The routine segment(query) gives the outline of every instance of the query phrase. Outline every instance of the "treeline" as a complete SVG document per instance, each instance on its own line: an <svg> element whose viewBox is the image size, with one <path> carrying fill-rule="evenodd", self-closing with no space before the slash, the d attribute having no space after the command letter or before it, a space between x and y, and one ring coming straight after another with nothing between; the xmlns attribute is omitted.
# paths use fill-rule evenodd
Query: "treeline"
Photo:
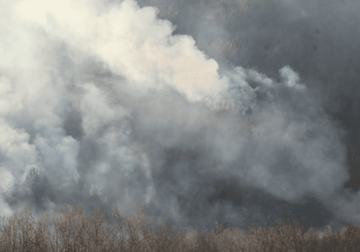
<svg viewBox="0 0 360 252"><path fill-rule="evenodd" d="M9 251L16 252L48 251L57 252L78 252L82 251L91 252L113 252L117 251L126 252L130 251L135 252L192 252L232 251L241 252L305 252L360 251L360 227L349 225L343 228L338 232L333 232L329 225L324 235L312 229L305 230L302 225L289 222L281 223L274 227L262 227L254 225L251 230L244 231L237 228L223 229L222 225L216 222L214 229L210 231L186 230L182 228L174 228L170 231L165 224L150 222L140 209L137 215L123 217L116 207L113 211L95 211L89 215L84 212L82 207L73 207L62 207L52 213L45 213L41 218L37 218L32 212L26 209L20 213L12 216L0 218L0 251L5 252Z"/></svg>

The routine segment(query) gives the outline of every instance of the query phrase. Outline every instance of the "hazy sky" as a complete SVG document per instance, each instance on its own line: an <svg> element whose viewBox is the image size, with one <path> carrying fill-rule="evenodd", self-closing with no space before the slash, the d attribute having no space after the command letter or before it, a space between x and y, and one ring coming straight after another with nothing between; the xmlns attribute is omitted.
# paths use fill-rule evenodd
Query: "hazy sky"
<svg viewBox="0 0 360 252"><path fill-rule="evenodd" d="M64 204L83 204L87 210L117 206L125 214L134 214L141 206L149 217L163 219L170 223L202 228L213 227L215 220L229 226L249 227L253 222L270 226L281 218L305 221L318 229L332 222L339 226L349 221L359 223L358 169L360 140L356 131L359 125L359 43L360 3L354 0L332 1L255 0L199 1L137 1L53 0L0 0L0 131L0 214L7 215L16 212L26 203L39 213Z"/></svg>

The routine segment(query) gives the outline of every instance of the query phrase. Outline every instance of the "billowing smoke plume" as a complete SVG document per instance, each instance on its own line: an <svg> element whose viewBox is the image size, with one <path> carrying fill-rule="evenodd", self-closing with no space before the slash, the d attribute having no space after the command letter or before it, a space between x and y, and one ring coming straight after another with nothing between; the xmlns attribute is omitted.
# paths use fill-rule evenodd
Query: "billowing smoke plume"
<svg viewBox="0 0 360 252"><path fill-rule="evenodd" d="M171 8L161 8L140 6L134 1L103 2L90 0L70 1L21 0L17 1L0 0L2 8L0 12L0 176L0 214L12 214L25 204L29 204L39 211L48 210L63 204L82 204L88 209L117 206L126 214L133 214L141 206L150 217L160 217L173 223L207 228L212 226L215 221L245 227L256 221L261 224L270 224L287 215L291 218L308 221L314 226L339 221L360 221L359 217L352 209L358 200L356 194L347 191L342 187L350 179L344 130L324 107L324 97L319 97L316 88L308 86L301 73L294 70L291 61L281 63L275 75L266 69L262 72L248 64L250 55L237 54L246 62L243 67L234 64L224 50L211 50L202 42L211 32L197 29L207 26L199 21L194 29L188 28L203 47L215 60L199 49L193 37L180 33L186 33L185 18ZM211 26L216 34L224 34L224 42L228 39L225 20L217 20L217 26ZM248 40L240 36L239 44L250 45ZM246 1L237 1L242 7L246 13ZM179 31L170 21L161 18L169 18L179 25ZM205 17L213 13L204 5ZM277 49L271 45L274 55Z"/></svg>

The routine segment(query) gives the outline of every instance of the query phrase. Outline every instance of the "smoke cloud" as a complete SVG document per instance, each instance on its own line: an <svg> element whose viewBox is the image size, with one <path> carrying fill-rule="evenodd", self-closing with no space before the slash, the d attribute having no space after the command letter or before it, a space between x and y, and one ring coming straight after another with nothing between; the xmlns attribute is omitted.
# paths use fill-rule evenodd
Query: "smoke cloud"
<svg viewBox="0 0 360 252"><path fill-rule="evenodd" d="M338 122L336 106L328 103L337 88L330 89L328 96L320 92L324 87L323 68L302 70L294 61L300 58L301 42L296 42L292 32L280 42L259 37L262 31L251 30L248 26L253 23L255 28L269 16L260 0L251 5L245 1L229 1L221 4L225 14L235 2L242 12L228 17L216 12L211 0L208 5L195 2L191 11L184 15L187 3L118 1L68 0L61 1L27 0L10 1L0 0L0 51L0 194L0 215L10 215L27 203L38 211L51 210L62 204L82 204L88 210L117 206L124 214L134 214L141 206L149 217L164 219L171 223L209 229L216 220L230 226L248 227L255 221L263 225L273 224L286 215L292 219L308 221L315 228L333 222L339 225L347 221L359 222L360 218L353 210L359 200L358 193L343 187L351 177L348 153L348 129ZM302 4L275 2L269 1L269 8L285 15L282 25L287 26L298 17L288 14L303 8ZM306 16L310 13L304 11L299 14L306 22L297 21L300 30L311 26ZM258 49L259 41L269 43L267 53ZM323 59L316 58L299 66L307 68ZM224 40L217 44L205 43L216 35ZM244 23L242 19L255 12L253 19ZM237 30L228 20L245 27ZM270 23L266 29L271 33L275 24ZM232 33L238 40L233 46ZM318 1L310 8L318 9Z"/></svg>

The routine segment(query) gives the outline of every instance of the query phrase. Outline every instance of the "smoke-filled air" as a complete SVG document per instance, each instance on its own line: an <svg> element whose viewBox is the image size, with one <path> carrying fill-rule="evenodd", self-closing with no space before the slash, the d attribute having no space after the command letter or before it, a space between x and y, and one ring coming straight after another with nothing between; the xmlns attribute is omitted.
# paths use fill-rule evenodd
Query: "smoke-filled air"
<svg viewBox="0 0 360 252"><path fill-rule="evenodd" d="M217 221L226 226L249 227L255 222L261 225L272 225L282 218L306 222L318 229L331 222L339 226L349 222L360 223L360 196L358 192L360 156L359 120L360 64L359 0L310 0L208 0L159 0L155 1L113 0L0 0L0 215L9 216L27 206L39 213L53 210L62 205L82 205L87 211L117 207L124 214L133 215L141 207L148 217L163 220L171 224L207 229Z"/></svg>

